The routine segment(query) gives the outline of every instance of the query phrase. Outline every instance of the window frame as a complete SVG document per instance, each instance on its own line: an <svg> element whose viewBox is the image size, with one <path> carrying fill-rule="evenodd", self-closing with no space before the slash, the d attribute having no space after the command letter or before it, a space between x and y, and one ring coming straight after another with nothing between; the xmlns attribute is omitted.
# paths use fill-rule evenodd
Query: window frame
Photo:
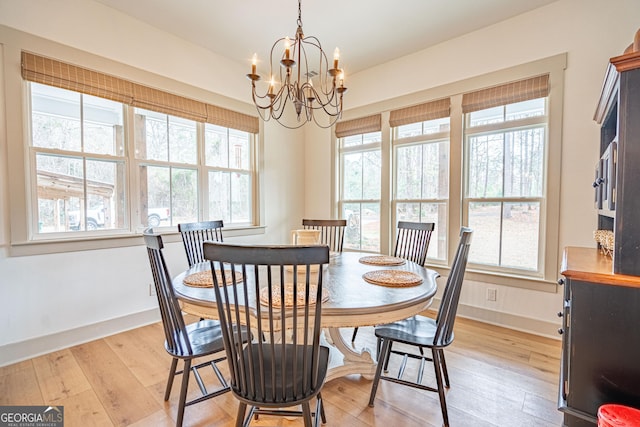
<svg viewBox="0 0 640 427"><path fill-rule="evenodd" d="M350 203L359 204L362 209L362 204L370 204L377 203L380 211L380 224L382 224L381 214L383 209L382 198L382 191L380 191L380 198L376 199L367 199L363 198L357 199L345 199L344 194L344 174L346 169L344 165L344 159L345 155L357 153L364 153L378 151L381 157L381 163L383 163L382 152L382 131L375 131L373 132L366 132L348 136L337 139L338 149L337 148L338 158L338 172L340 185L338 189L338 195L337 206L338 216L342 218L342 212L344 212L344 205ZM344 143L345 139L354 136L360 136L364 142L361 144L344 147ZM380 136L379 141L364 143L365 135L379 132ZM381 228L379 227L378 233L380 248L381 252L383 250L382 243ZM375 252L365 250L344 247L348 250L355 250L365 252ZM360 231L360 246L362 246L362 234ZM349 226L349 218L345 218L348 222L347 226ZM383 168L381 164L381 174ZM361 220L358 225L361 226Z"/></svg>
<svg viewBox="0 0 640 427"><path fill-rule="evenodd" d="M199 176L206 184L207 191L203 191L200 209L201 209L201 216L209 215L210 195L211 193L208 182L209 174L214 171L231 174L234 173L248 175L252 192L250 199L250 209L249 207L250 218L250 222L235 222L233 227L251 226L257 222L258 214L255 195L257 190L257 135L248 133L248 148L249 152L248 161L248 169L234 168L229 164L227 167L215 166L208 166L206 158L206 134L208 123L202 123L202 133L202 144L199 143L199 152L201 152L202 159L199 163L199 169L201 168L202 172ZM226 130L228 149L230 146L232 130L243 132L238 130L227 127L222 127ZM228 161L230 161L230 150L228 150Z"/></svg>
<svg viewBox="0 0 640 427"><path fill-rule="evenodd" d="M538 248L545 248L545 236L541 231L547 215L546 209L547 205L545 190L548 184L547 172L548 168L546 164L549 141L548 135L549 131L549 100L547 96L544 100L546 112L544 116L536 116L514 120L506 120L502 122L470 127L470 113L464 114L464 120L465 126L463 144L463 178L464 188L462 192L462 214L463 222L469 224L469 205L476 202L499 203L538 202L540 211L538 242ZM504 133L537 128L544 128L544 133L542 175L542 193L538 196L524 196L518 197L514 196L490 197L470 197L468 185L469 181L469 167L470 159L468 154L470 139L476 136L492 135L498 133ZM468 265L470 269L484 270L501 274L511 274L524 277L542 278L544 269L544 250L539 249L536 263L538 267L536 270L530 270L504 266L476 263L469 260ZM502 247L502 238L498 246Z"/></svg>
<svg viewBox="0 0 640 427"><path fill-rule="evenodd" d="M31 171L35 169L30 152L31 139L30 126L30 96L27 82L21 74L23 53L29 48L46 52L62 61L80 62L91 70L99 69L132 81L146 82L158 90L173 94L183 94L191 99L202 100L216 117L229 111L231 121L242 115L246 117L255 116L255 111L249 104L221 97L211 92L114 61L64 46L55 45L47 42L38 47L20 38L23 43L0 46L0 51L4 51L0 71L4 77L4 100L18 107L6 111L9 166L7 176L11 184L8 188L10 236L6 250L8 256L24 256L140 245L142 229L133 226L131 219L126 229L118 233L100 230L92 232L77 233L61 232L61 238L55 238L49 233L41 233L37 237L37 220L31 217L38 204L33 197ZM257 121L256 134L251 132L254 151L251 165L254 171L252 178L253 197L252 212L254 224L236 227L225 227L225 237L265 234L266 228L262 222L264 217L262 175L263 164L259 161L263 155L263 124ZM125 209L129 212L129 218L136 218L130 204L134 197L137 183L130 173L127 179L128 198ZM174 226L165 230L167 242L179 241L180 237ZM125 130L125 140L132 141L132 126ZM125 160L127 173L134 165L130 158ZM124 114L125 126L129 115ZM101 157L90 153L88 157ZM126 149L132 149L129 142Z"/></svg>
<svg viewBox="0 0 640 427"><path fill-rule="evenodd" d="M118 102L123 111L124 138L124 154L120 156L91 153L83 150L82 145L78 151L71 151L53 148L45 148L34 145L31 131L27 142L30 158L29 166L26 171L30 183L31 209L29 213L32 240L65 240L70 236L93 236L97 235L116 236L141 232L150 225L142 220L141 213L147 201L140 199L139 195L142 184L142 168L147 167L167 169L170 176L168 209L171 213L167 224L161 224L158 229L173 230L177 225L173 219L175 208L172 193L171 182L174 170L194 171L195 177L195 213L196 217L187 221L201 221L209 219L208 206L209 183L207 176L210 170L221 169L206 165L204 153L205 132L205 123L180 117L149 109L140 109ZM118 160L125 165L126 175L123 183L126 189L123 210L123 227L92 230L84 229L53 232L40 232L39 227L39 203L36 158L41 153L63 157L79 158L84 164L89 160ZM152 120L157 120L156 113L161 117L160 123L164 122L167 141L167 159L154 159L139 155L136 137L139 133L137 116L147 118L146 112L153 113ZM170 137L172 133L171 124L177 119L174 125L180 126L182 120L194 133L194 145L193 162L170 158L172 142ZM255 154L255 135L244 131L237 131L246 134L248 146L246 164L251 168ZM80 111L79 124L81 142L84 141L84 131L85 123L83 106L85 93L70 91L78 95ZM249 221L234 223L227 221L227 225L233 227L250 226L254 224L255 213L251 201L248 208ZM242 173L250 178L251 200L255 199L254 178L254 171L242 169ZM31 129L34 112L28 107L27 120ZM26 82L27 95L31 101L31 89L34 82ZM227 139L232 128L217 126L226 131ZM83 188L88 178L83 176ZM238 171L233 168L224 168L230 171ZM84 207L82 200L79 204Z"/></svg>
<svg viewBox="0 0 640 427"><path fill-rule="evenodd" d="M439 204L444 204L447 212L447 220L445 226L445 232L448 238L449 223L450 195L450 182L447 183L447 198L438 197L434 198L404 199L400 199L397 194L398 190L397 186L398 182L398 158L397 153L399 148L410 146L423 146L429 144L436 144L445 142L447 146L449 162L447 166L448 171L451 166L451 140L450 138L451 130L444 131L432 133L421 133L423 134L402 138L398 137L399 127L391 127L392 139L391 145L392 149L391 157L393 170L392 173L392 198L391 202L392 234L389 239L395 242L395 235L397 231L395 225L399 220L397 216L398 203ZM447 266L448 258L449 238L444 241L445 253L442 259L427 257L426 264L432 265ZM431 238L430 248L434 243L434 239L437 240L437 234L435 230ZM424 120L421 127L424 131ZM438 226L436 223L436 230Z"/></svg>
<svg viewBox="0 0 640 427"><path fill-rule="evenodd" d="M124 181L125 199L130 198L131 180L129 171L130 163L127 152L126 131L126 105L118 103L122 109L123 142L124 150L122 155L97 153L84 150L86 120L85 122L84 96L90 96L79 92L70 91L78 95L80 150L68 150L56 148L40 147L33 144L33 132L32 121L33 117L31 88L34 82L24 82L25 89L24 93L26 109L25 117L27 121L28 130L25 136L25 150L27 154L28 163L25 169L25 178L28 183L28 192L29 206L26 217L27 217L30 240L35 242L45 240L67 240L79 236L90 234L99 236L125 232L130 229L131 219L127 214L123 220L123 228L96 230L57 231L44 233L39 232L39 199L38 194L37 159L39 155L74 158L80 160L83 164L82 188L86 188L87 176L86 161L104 161L122 164L125 171ZM81 208L85 210L84 215L88 210L85 199L80 202ZM124 200L125 206L128 200Z"/></svg>

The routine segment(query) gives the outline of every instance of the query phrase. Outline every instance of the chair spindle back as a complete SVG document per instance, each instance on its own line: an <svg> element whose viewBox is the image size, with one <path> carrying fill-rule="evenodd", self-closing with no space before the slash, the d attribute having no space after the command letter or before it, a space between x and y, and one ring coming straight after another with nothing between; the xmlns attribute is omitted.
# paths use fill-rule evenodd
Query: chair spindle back
<svg viewBox="0 0 640 427"><path fill-rule="evenodd" d="M172 353L177 354L188 355L192 354L192 350L187 334L182 312L174 292L170 276L162 250L164 246L161 235L154 235L152 230L149 229L144 231L144 239L146 244L156 292L164 330L167 348Z"/></svg>
<svg viewBox="0 0 640 427"><path fill-rule="evenodd" d="M189 223L184 223L178 224L178 230L181 234L189 266L192 267L193 265L204 261L203 244L206 241L215 241L222 242L223 238L222 234L223 220L215 220L213 221L208 221Z"/></svg>
<svg viewBox="0 0 640 427"><path fill-rule="evenodd" d="M406 259L416 263L422 266L425 264L428 248L433 231L435 227L435 223L426 223L399 221L397 228L397 234L396 243L394 251L394 256Z"/></svg>
<svg viewBox="0 0 640 427"><path fill-rule="evenodd" d="M329 263L329 251L327 246L255 246L237 245L206 241L204 245L204 257L211 262L215 295L231 377L231 389L241 401L258 406L297 402L319 392L318 378L323 290L323 264ZM243 324L255 333L253 342L243 348L241 338L233 329L233 324Z"/></svg>
<svg viewBox="0 0 640 427"><path fill-rule="evenodd" d="M453 339L453 330L457 312L458 304L465 272L471 242L472 232L471 228L462 227L460 234L460 238L455 257L450 271L447 280L436 319L437 327L434 339L434 345L439 346L448 346Z"/></svg>
<svg viewBox="0 0 640 427"><path fill-rule="evenodd" d="M328 245L331 252L342 252L343 248L345 230L347 221L343 219L329 220L302 219L302 224L304 229L318 230L321 232L320 241L324 244Z"/></svg>

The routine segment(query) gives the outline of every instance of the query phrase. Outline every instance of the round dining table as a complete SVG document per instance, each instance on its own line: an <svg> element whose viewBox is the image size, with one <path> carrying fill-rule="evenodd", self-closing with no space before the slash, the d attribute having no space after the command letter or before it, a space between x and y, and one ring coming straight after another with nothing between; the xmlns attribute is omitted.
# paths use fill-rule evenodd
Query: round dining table
<svg viewBox="0 0 640 427"><path fill-rule="evenodd" d="M400 265L373 265L360 262L363 257L370 257L376 254L357 252L331 253L330 263L324 267L323 278L323 288L327 290L328 299L323 301L321 323L325 331L322 344L330 347L331 351L327 380L351 374L358 373L371 380L375 372L376 362L372 352L368 347L357 348L351 343L347 343L340 332L339 328L370 326L392 322L408 318L425 310L430 306L437 289L437 272L406 260ZM213 287L191 287L183 282L186 276L210 269L210 262L203 262L195 265L173 278L173 287L184 312L203 318L217 319L218 315ZM408 285L375 284L365 280L364 275L377 270L400 270L414 273L422 279L421 283Z"/></svg>

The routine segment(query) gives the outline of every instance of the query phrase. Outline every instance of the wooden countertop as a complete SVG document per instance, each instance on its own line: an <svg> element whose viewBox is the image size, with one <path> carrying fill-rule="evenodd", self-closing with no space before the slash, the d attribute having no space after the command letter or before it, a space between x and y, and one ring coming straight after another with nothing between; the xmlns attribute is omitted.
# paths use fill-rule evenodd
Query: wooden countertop
<svg viewBox="0 0 640 427"><path fill-rule="evenodd" d="M633 276L613 273L613 264L611 258L602 254L599 250L594 248L574 247L567 247L564 251L560 274L573 280L581 280L609 285L622 286L640 288L640 276Z"/></svg>

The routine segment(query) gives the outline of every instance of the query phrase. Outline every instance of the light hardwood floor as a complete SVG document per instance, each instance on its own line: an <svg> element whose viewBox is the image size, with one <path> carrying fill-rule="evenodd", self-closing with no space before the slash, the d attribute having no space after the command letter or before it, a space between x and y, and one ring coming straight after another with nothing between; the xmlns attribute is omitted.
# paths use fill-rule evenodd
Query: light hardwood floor
<svg viewBox="0 0 640 427"><path fill-rule="evenodd" d="M0 368L0 405L64 405L65 427L106 426L174 426L180 382L175 380L170 402L162 401L170 360L163 347L163 334L161 324L157 323ZM456 322L455 342L445 351L451 384L447 394L450 422L453 427L481 427L488 426L511 427L544 427L561 425L561 414L556 410L560 347L561 342L460 318ZM367 406L372 382L355 374L328 382L323 389L328 426L380 426L441 426L442 420L437 395L387 382L381 382L373 409ZM234 426L237 404L230 392L220 397L186 408L184 426ZM263 416L252 424L258 426L301 426L302 421ZM371 328L360 328L357 342L375 349L375 339ZM425 382L434 379L429 365L425 371ZM197 393L195 381L191 381L190 393ZM351 337L351 330L343 330L344 336Z"/></svg>

